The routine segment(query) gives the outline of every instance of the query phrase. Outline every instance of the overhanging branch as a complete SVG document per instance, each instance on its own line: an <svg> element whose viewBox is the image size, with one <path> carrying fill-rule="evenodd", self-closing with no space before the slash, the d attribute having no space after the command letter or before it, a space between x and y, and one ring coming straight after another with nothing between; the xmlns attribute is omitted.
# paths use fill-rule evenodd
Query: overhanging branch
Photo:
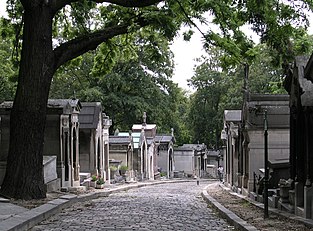
<svg viewBox="0 0 313 231"><path fill-rule="evenodd" d="M95 33L90 33L84 36L74 39L62 44L58 47L54 49L55 66L55 70L68 61L73 59L91 50L95 50L101 43L105 42L114 37L120 35L125 34L129 32L129 28L131 24L124 24L110 27L103 30L94 32ZM141 26L139 27L143 27L150 24L148 21L142 19L137 21L137 24Z"/></svg>
<svg viewBox="0 0 313 231"><path fill-rule="evenodd" d="M160 2L165 1L163 0L89 0L96 3L110 3L121 6L126 7L145 7L153 5ZM69 4L76 2L78 2L81 0L50 0L50 2L52 8L54 12L55 12Z"/></svg>
<svg viewBox="0 0 313 231"><path fill-rule="evenodd" d="M68 61L81 55L88 51L96 49L98 45L118 35L124 34L128 32L128 25L123 25L119 26L116 26L92 33L82 37L74 39L61 45L54 50L55 64L56 69Z"/></svg>

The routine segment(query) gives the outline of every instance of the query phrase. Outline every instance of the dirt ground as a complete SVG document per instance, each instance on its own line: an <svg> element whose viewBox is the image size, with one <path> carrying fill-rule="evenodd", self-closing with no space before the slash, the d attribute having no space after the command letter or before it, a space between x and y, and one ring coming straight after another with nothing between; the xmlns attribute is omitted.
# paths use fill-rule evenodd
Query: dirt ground
<svg viewBox="0 0 313 231"><path fill-rule="evenodd" d="M215 187L208 187L208 194L215 199L226 208L228 209L247 222L255 227L259 230L264 231L281 231L279 230L288 231L304 231L313 230L313 228L308 228L302 223L300 223L291 219L288 219L269 212L269 218L264 219L264 211L256 206L241 198L235 195L228 193L230 191L222 190L218 183L213 186Z"/></svg>

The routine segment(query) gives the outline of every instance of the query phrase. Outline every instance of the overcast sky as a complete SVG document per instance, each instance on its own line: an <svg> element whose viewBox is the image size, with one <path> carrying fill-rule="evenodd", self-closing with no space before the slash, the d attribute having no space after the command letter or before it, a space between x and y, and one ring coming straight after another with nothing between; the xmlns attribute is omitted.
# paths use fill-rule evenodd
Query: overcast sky
<svg viewBox="0 0 313 231"><path fill-rule="evenodd" d="M202 45L202 40L200 32L196 31L195 30L195 34L191 38L189 42L183 40L183 35L177 37L171 46L171 49L174 54L175 70L173 78L173 81L177 83L182 88L188 90L187 79L190 79L193 75L193 70L195 63L195 59L200 57L201 55L205 55L205 51L203 49Z"/></svg>

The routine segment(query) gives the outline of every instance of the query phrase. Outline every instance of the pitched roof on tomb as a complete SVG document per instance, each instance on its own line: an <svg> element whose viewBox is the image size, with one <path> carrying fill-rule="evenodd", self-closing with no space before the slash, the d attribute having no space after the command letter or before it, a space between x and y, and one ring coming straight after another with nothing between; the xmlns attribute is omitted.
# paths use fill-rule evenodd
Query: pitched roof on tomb
<svg viewBox="0 0 313 231"><path fill-rule="evenodd" d="M109 136L109 144L129 144L130 142L130 137L128 136Z"/></svg>
<svg viewBox="0 0 313 231"><path fill-rule="evenodd" d="M89 129L93 128L97 128L100 118L100 114L102 111L101 103L99 102L82 102L82 108L79 115L80 128L84 129L85 128Z"/></svg>
<svg viewBox="0 0 313 231"><path fill-rule="evenodd" d="M236 122L241 121L241 110L224 110L224 115L225 121L231 122L229 121Z"/></svg>
<svg viewBox="0 0 313 231"><path fill-rule="evenodd" d="M50 108L64 108L67 104L73 107L81 108L81 104L79 100L77 99L48 99L47 107ZM4 102L0 104L0 107L3 108L12 108L13 104L13 101L4 101Z"/></svg>
<svg viewBox="0 0 313 231"><path fill-rule="evenodd" d="M199 148L202 149L206 149L206 146L202 144L184 144L181 146L175 147L175 150L185 150L194 151L194 150Z"/></svg>
<svg viewBox="0 0 313 231"><path fill-rule="evenodd" d="M142 124L135 124L132 126L132 130L141 131L142 127L143 128L146 130L151 130L156 128L156 124L147 124L143 126Z"/></svg>
<svg viewBox="0 0 313 231"><path fill-rule="evenodd" d="M13 101L5 101L0 104L0 108L12 108L13 104Z"/></svg>
<svg viewBox="0 0 313 231"><path fill-rule="evenodd" d="M79 106L81 109L81 104L79 100L77 99L48 99L48 102L47 107L50 108L62 108L66 105L68 104L72 107L74 107Z"/></svg>
<svg viewBox="0 0 313 231"><path fill-rule="evenodd" d="M155 136L155 141L158 143L169 143L175 138L170 135L165 135L159 134Z"/></svg>
<svg viewBox="0 0 313 231"><path fill-rule="evenodd" d="M247 120L249 127L264 127L264 113L266 109L267 115L268 127L274 128L274 127L278 128L289 127L289 95L280 95L258 94L251 94L249 100L247 104L248 115Z"/></svg>

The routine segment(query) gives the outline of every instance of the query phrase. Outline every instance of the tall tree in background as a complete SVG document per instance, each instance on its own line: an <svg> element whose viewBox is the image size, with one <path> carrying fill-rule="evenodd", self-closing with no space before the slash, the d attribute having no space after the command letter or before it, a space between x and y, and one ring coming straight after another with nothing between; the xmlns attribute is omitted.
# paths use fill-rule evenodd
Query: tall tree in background
<svg viewBox="0 0 313 231"><path fill-rule="evenodd" d="M207 58L198 60L201 64L195 68L195 75L190 80L188 84L197 90L191 97L189 114L190 130L192 131L193 139L193 143L204 143L211 148L219 148L219 139L221 128L222 117L220 115L219 110L222 99L227 90L226 86L227 78L220 66L220 59L223 53L221 49L213 47L210 47L210 56Z"/></svg>

